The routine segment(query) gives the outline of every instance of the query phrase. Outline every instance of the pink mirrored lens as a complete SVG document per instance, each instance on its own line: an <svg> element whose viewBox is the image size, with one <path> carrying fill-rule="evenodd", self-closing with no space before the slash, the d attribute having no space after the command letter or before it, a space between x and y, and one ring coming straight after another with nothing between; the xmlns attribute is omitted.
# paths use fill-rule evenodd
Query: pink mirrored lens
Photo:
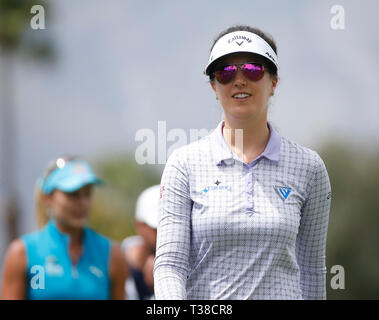
<svg viewBox="0 0 379 320"><path fill-rule="evenodd" d="M257 81L261 79L263 77L264 73L264 68L263 66L258 64L247 63L243 65L242 65L241 69L245 77L252 81Z"/></svg>
<svg viewBox="0 0 379 320"><path fill-rule="evenodd" d="M225 67L221 70L217 70L215 73L216 78L220 83L225 84L231 81L235 76L237 71L237 67L234 65L230 65Z"/></svg>
<svg viewBox="0 0 379 320"><path fill-rule="evenodd" d="M264 69L263 65L252 63L246 63L241 65L241 70L244 76L248 79L252 81L257 81L259 80L263 77L264 73ZM228 82L232 81L235 76L236 76L237 70L238 69L236 65L227 65L229 66L225 66L222 70L219 70L215 71L215 76L218 81L223 84L227 84Z"/></svg>

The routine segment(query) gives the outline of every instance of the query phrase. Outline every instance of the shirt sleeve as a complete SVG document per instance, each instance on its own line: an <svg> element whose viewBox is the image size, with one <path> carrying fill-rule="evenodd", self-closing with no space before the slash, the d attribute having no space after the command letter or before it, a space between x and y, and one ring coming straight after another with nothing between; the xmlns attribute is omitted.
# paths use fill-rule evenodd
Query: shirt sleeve
<svg viewBox="0 0 379 320"><path fill-rule="evenodd" d="M300 284L304 300L317 300L326 299L326 270L325 257L327 235L331 198L331 186L326 168L321 158L317 155L316 164L312 179L309 186L309 195L302 209L300 224L296 244L296 255L300 270Z"/></svg>
<svg viewBox="0 0 379 320"><path fill-rule="evenodd" d="M175 150L168 160L163 173L161 181L161 191L159 221L157 231L157 238L156 257L154 267L154 288L156 299L161 300L168 299L172 300L181 299L186 299L186 284L188 272L190 243L190 220L192 208L192 201L190 197L188 175L184 160L182 161Z"/></svg>

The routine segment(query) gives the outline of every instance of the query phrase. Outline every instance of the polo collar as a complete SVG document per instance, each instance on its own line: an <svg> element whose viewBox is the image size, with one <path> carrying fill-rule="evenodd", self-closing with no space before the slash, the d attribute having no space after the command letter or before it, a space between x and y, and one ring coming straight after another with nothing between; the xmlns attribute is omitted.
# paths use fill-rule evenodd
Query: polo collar
<svg viewBox="0 0 379 320"><path fill-rule="evenodd" d="M224 125L224 121L221 121L216 128L210 135L211 141L211 145L213 152L213 157L215 165L219 165L223 163L227 165L234 164L235 160L240 161L236 156L231 150L227 144L223 136L222 131ZM269 122L267 122L268 127L270 131L270 137L265 149L261 155L257 159L264 157L270 160L275 162L279 161L281 141L281 137Z"/></svg>
<svg viewBox="0 0 379 320"><path fill-rule="evenodd" d="M50 220L48 221L46 226L50 234L55 240L63 242L66 246L70 243L70 235L59 230L56 220L54 218L50 218ZM86 225L83 229L83 242L84 247L88 238L88 234L89 230L87 226Z"/></svg>

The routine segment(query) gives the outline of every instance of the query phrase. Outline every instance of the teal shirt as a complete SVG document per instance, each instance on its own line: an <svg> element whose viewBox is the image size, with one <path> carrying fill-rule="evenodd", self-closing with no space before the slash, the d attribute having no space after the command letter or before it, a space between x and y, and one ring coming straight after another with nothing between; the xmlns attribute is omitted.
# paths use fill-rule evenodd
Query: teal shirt
<svg viewBox="0 0 379 320"><path fill-rule="evenodd" d="M63 300L70 299L75 300L79 299L94 300L99 300L110 299L110 285L109 266L111 245L111 241L98 233L87 227L84 228L83 246L83 253L76 265L72 265L68 250L70 238L67 234L61 232L57 227L55 221L51 219L44 228L38 231L27 234L21 237L26 249L27 266L26 279L27 283L26 298L34 300L38 299L47 300Z"/></svg>

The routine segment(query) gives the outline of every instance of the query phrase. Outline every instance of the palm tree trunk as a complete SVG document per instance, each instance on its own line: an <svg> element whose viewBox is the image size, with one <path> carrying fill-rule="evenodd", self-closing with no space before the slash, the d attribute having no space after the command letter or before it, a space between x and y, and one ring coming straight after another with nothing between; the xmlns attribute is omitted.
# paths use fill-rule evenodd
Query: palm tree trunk
<svg viewBox="0 0 379 320"><path fill-rule="evenodd" d="M13 103L13 90L12 67L13 63L12 55L5 51L0 51L0 143L0 189L1 219L7 235L5 241L9 242L18 236L18 219L17 198L16 161L16 139L15 120L15 109Z"/></svg>

